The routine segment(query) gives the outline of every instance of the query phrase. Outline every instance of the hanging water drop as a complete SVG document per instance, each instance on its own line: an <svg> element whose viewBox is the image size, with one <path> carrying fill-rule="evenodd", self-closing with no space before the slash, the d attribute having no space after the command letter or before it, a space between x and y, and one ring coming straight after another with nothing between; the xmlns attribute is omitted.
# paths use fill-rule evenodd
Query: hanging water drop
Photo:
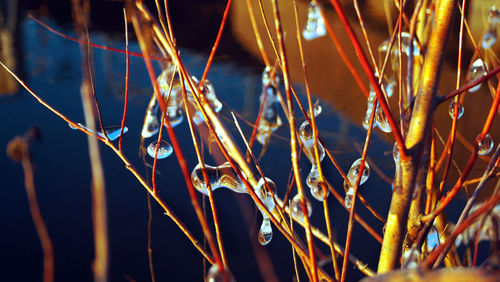
<svg viewBox="0 0 500 282"><path fill-rule="evenodd" d="M300 220L304 220L304 214L302 209L300 196L301 195L297 194L292 198L291 204L290 202L290 207L292 215ZM304 201L306 204L307 215L309 218L312 214L312 206L310 202L307 198L308 197L304 196Z"/></svg>
<svg viewBox="0 0 500 282"><path fill-rule="evenodd" d="M347 177L351 183L351 185L354 185L359 173L361 161L361 159L357 159L352 165L349 171L348 172ZM370 167L366 161L365 160L364 166L363 173L361 177L359 185L361 185L366 182L370 174Z"/></svg>
<svg viewBox="0 0 500 282"><path fill-rule="evenodd" d="M302 33L304 39L309 41L323 36L327 33L324 20L321 14L320 7L316 0L310 2L308 9L308 16L306 26Z"/></svg>
<svg viewBox="0 0 500 282"><path fill-rule="evenodd" d="M150 144L147 148L147 151L150 157L154 158L156 153L156 149L158 145L157 159L162 159L166 158L172 154L173 150L172 146L167 141L163 140L159 142L155 141Z"/></svg>
<svg viewBox="0 0 500 282"><path fill-rule="evenodd" d="M258 236L258 240L261 245L267 245L272 239L273 233L271 224L269 218L264 218L259 231Z"/></svg>
<svg viewBox="0 0 500 282"><path fill-rule="evenodd" d="M265 86L261 94L260 99L260 103L264 105L262 105L262 113L257 126L257 132L256 137L259 143L265 146L269 141L272 133L280 127L282 123L281 119L278 113L278 111L280 104L279 96L277 95L277 91L275 87L270 84Z"/></svg>
<svg viewBox="0 0 500 282"><path fill-rule="evenodd" d="M354 189L350 187L346 193L345 200L344 199L346 208L350 209L351 208L354 194Z"/></svg>
<svg viewBox="0 0 500 282"><path fill-rule="evenodd" d="M159 107L158 102L155 96L153 95L148 105L144 122L141 133L142 138L148 138L154 135L159 131L160 125L160 124L156 115L157 115L158 107Z"/></svg>
<svg viewBox="0 0 500 282"><path fill-rule="evenodd" d="M395 142L393 148L392 152L393 158L396 164L397 162L398 164L400 157L400 155L398 147L397 142Z"/></svg>
<svg viewBox="0 0 500 282"><path fill-rule="evenodd" d="M216 263L210 267L210 268L207 274L206 281L209 282L234 282L235 280L233 276L230 271L226 268L225 267L224 271L220 271L219 267ZM226 277L223 276L227 275L226 276Z"/></svg>
<svg viewBox="0 0 500 282"><path fill-rule="evenodd" d="M313 113L314 117L316 117L321 114L323 109L322 110L322 106L318 103L315 103L313 106Z"/></svg>
<svg viewBox="0 0 500 282"><path fill-rule="evenodd" d="M110 141L113 141L117 139L121 136L121 126L111 126L107 127L104 127L104 130ZM123 134L127 133L129 128L125 127L123 129ZM105 138L104 134L101 133L103 132L98 132L98 135L104 138Z"/></svg>
<svg viewBox="0 0 500 282"><path fill-rule="evenodd" d="M227 188L235 192L240 193L247 193L247 189L231 166L229 162L225 162L219 166L204 165L212 191L219 188ZM191 180L194 186L197 190L205 195L208 195L208 191L207 186L204 180L201 164L197 164L197 165L193 170L191 174Z"/></svg>
<svg viewBox="0 0 500 282"><path fill-rule="evenodd" d="M388 133L392 132L392 130L388 121L381 107L379 106L377 106L375 114L375 122L376 124L379 128L381 130L384 132Z"/></svg>
<svg viewBox="0 0 500 282"><path fill-rule="evenodd" d="M449 105L449 112L450 116L453 120L454 117L455 109L455 101L453 100ZM457 119L460 119L462 116L464 112L464 109L461 103L458 103L458 112Z"/></svg>
<svg viewBox="0 0 500 282"><path fill-rule="evenodd" d="M468 71L467 77L468 81L472 81L478 79L483 76L487 74L487 65L486 65L481 58L479 58L475 60L471 66ZM468 90L470 93L475 92L481 88L482 83L473 87Z"/></svg>
<svg viewBox="0 0 500 282"><path fill-rule="evenodd" d="M281 80L281 75L276 69L269 66L268 67L267 65L262 74L261 80L263 89L264 88L270 85L271 85L277 88L279 87ZM271 74L272 71L275 79L272 79Z"/></svg>
<svg viewBox="0 0 500 282"><path fill-rule="evenodd" d="M497 34L496 27L495 29L491 31L487 31L484 35L482 41L482 48L486 50L491 48L496 42L497 40Z"/></svg>
<svg viewBox="0 0 500 282"><path fill-rule="evenodd" d="M490 134L489 133L485 135L483 139L478 142L478 152L477 150L478 155L486 155L490 153L494 145L493 140Z"/></svg>

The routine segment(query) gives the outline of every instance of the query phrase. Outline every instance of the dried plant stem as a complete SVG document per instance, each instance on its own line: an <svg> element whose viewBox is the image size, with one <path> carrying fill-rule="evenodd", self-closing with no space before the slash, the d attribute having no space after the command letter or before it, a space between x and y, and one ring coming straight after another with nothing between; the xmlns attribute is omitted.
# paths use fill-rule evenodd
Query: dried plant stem
<svg viewBox="0 0 500 282"><path fill-rule="evenodd" d="M0 60L0 65L5 69L42 105L48 109L67 123L88 135L92 136L98 139L113 150L116 155L121 159L126 169L130 171L136 178L139 182L153 198L162 208L167 216L169 216L204 257L213 265L215 262L211 255L206 251L200 243L175 214L169 206L160 198L158 194L154 193L152 188L120 150L111 142L97 135L93 132L91 132L74 122L57 110L51 106L37 95L33 90L26 85L27 84L15 74Z"/></svg>
<svg viewBox="0 0 500 282"><path fill-rule="evenodd" d="M94 231L94 247L95 257L92 267L94 274L94 281L99 282L108 281L109 261L107 222L107 216L106 199L104 177L104 171L102 165L98 143L98 139L93 136L88 135L90 164L91 162L92 182L91 186L92 196L92 208ZM80 88L86 126L92 131L96 132L96 124L93 101L92 100L91 69L90 70L88 51L86 47L82 44L81 48L82 66L82 83ZM83 10L80 1L73 0L73 15L76 26L77 33L81 38L85 38L84 28L86 20L86 11ZM83 7L90 4L88 2L84 2Z"/></svg>
<svg viewBox="0 0 500 282"><path fill-rule="evenodd" d="M50 282L54 281L54 249L46 225L44 221L38 204L34 180L33 167L29 151L30 151L29 144L30 140L26 137L18 137L9 142L7 149L7 153L12 160L20 162L23 168L24 173L25 185L29 207L33 222L34 225L39 238L43 253L43 282Z"/></svg>
<svg viewBox="0 0 500 282"><path fill-rule="evenodd" d="M385 231L384 240L382 247L379 261L378 272L386 272L395 268L398 262L402 244L406 230L406 222L416 179L418 169L423 152L425 136L429 134L431 123L430 121L433 110L436 90L438 85L444 47L448 36L449 25L455 2L454 0L441 0L436 8L433 30L429 42L425 61L423 65L419 88L414 107L406 139L406 147L410 153L409 158L401 158L401 186L394 189Z"/></svg>

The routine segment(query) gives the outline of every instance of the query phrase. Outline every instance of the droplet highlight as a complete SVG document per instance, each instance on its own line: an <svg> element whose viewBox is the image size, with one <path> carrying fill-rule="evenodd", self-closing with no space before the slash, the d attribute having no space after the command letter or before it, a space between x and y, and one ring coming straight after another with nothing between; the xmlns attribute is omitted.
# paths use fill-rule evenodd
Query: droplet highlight
<svg viewBox="0 0 500 282"><path fill-rule="evenodd" d="M150 144L147 148L147 152L150 157L154 158L156 153L156 150L158 150L157 155L156 154L157 159L162 159L166 158L172 154L173 150L173 149L169 142L165 141L166 140L162 140L159 142L155 141Z"/></svg>
<svg viewBox="0 0 500 282"><path fill-rule="evenodd" d="M317 1L314 0L309 3L308 9L308 13L307 22L305 27L302 33L304 39L309 41L326 35L327 31L325 25L324 19L321 15L321 9Z"/></svg>
<svg viewBox="0 0 500 282"><path fill-rule="evenodd" d="M478 142L478 152L477 150L478 155L486 155L490 153L492 151L494 144L493 140L490 134L489 133L485 135L483 139Z"/></svg>

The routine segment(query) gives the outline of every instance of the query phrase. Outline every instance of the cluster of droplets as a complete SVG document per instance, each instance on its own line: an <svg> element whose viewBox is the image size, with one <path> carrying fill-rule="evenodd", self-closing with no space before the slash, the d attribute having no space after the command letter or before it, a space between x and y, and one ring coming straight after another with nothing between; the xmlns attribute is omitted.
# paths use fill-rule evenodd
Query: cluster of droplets
<svg viewBox="0 0 500 282"><path fill-rule="evenodd" d="M387 99L392 98L396 85L396 79L395 79L399 65L399 59L402 53L408 57L413 56L414 58L421 57L421 53L420 48L414 39L411 43L411 40L410 34L406 32L401 32L401 53L399 47L395 41L391 47L390 40L388 39L379 45L378 49L380 65L383 65L386 56L389 55L390 65L391 66L390 70L386 72L382 81L381 87L385 92ZM376 93L372 85L370 85L369 96L367 102L367 109L365 113L365 116L362 122L362 126L367 130L369 127L370 118L373 111L375 112L373 127L377 126L382 132L390 133L392 130L388 121L379 103L374 110L374 103L376 99ZM406 91L405 87L402 91ZM408 80L406 83L410 83Z"/></svg>
<svg viewBox="0 0 500 282"><path fill-rule="evenodd" d="M307 22L305 27L302 33L304 39L309 41L326 35L327 31L326 29L324 20L321 14L321 8L316 0L312 0L308 7Z"/></svg>
<svg viewBox="0 0 500 282"><path fill-rule="evenodd" d="M226 188L234 192L241 193L249 193L243 182L231 166L229 162L226 162L219 166L214 166L204 165L208 180L212 191L219 188ZM260 179L255 189L254 190L259 199L263 202L264 206L271 212L275 209L275 204L272 195L276 193L276 185L272 180L266 177ZM273 236L273 232L270 219L266 212L257 205L262 215L263 219L258 235L258 240L261 245L265 245L269 243ZM191 174L191 180L195 188L201 193L208 196L208 188L205 181L201 164L198 164L193 170Z"/></svg>
<svg viewBox="0 0 500 282"><path fill-rule="evenodd" d="M481 58L477 58L472 64L469 69L467 73L467 81L472 81L480 78L486 75L487 73L488 66L487 65ZM469 89L468 91L472 93L478 91L483 83L481 83Z"/></svg>
<svg viewBox="0 0 500 282"><path fill-rule="evenodd" d="M175 64L168 63L159 76L157 80L161 95L166 106L166 114L172 127L178 126L183 120L183 111L182 84L176 72ZM148 138L153 136L159 132L160 124L158 117L159 103L155 94L153 94L148 105L141 134L142 138ZM202 104L209 104L216 113L222 109L222 104L216 96L214 88L209 80L204 80L203 84L200 88L201 97L200 97ZM191 105L194 109L193 122L198 125L204 121L203 115L196 105L194 96L189 86L191 82L196 88L200 82L193 76L190 81L186 80L185 85L188 99ZM161 141L162 149L168 152L169 147L171 152L171 146L165 141ZM151 157L155 156L150 153L149 146L156 147L156 141L148 146L148 152Z"/></svg>
<svg viewBox="0 0 500 282"><path fill-rule="evenodd" d="M95 132L81 123L77 123L77 125L92 133L102 138L106 139L106 135L108 137L111 142L117 139L121 136L122 130L121 131L121 126L111 126L105 127L101 130L97 130L97 132ZM125 127L124 126L123 130L123 134L127 133L129 128ZM77 129L79 128L73 126L70 124L68 124L71 129ZM105 134L103 132L104 130Z"/></svg>
<svg viewBox="0 0 500 282"><path fill-rule="evenodd" d="M347 208L351 208L352 203L354 195L354 189L353 185L354 185L357 179L360 172L361 166L361 159L357 159L351 166L351 167L348 172L347 177L351 185L352 186L348 186L346 182L344 182L344 186L348 189L347 190L345 198L345 205ZM370 174L370 167L366 161L365 160L364 167L360 180L359 185L361 185L366 182Z"/></svg>
<svg viewBox="0 0 500 282"><path fill-rule="evenodd" d="M319 162L316 162L315 153L313 129L309 122L306 119L299 128L299 137L302 144L304 153L311 163L311 169L306 179L307 186L311 189L311 193L313 197L319 201L323 201L325 197L323 194L323 190L321 186L321 181L319 171L319 166L321 162L325 156L325 150L322 144L318 140L317 145L319 160ZM313 109L313 113L315 117L321 113L322 109L320 105L316 104Z"/></svg>
<svg viewBox="0 0 500 282"><path fill-rule="evenodd" d="M497 24L500 23L500 13L496 8L495 6L492 6L489 11L488 18L488 27L483 37L481 45L483 49L487 50L489 49L496 43L497 39Z"/></svg>
<svg viewBox="0 0 500 282"><path fill-rule="evenodd" d="M280 78L275 70L273 75L270 67L266 67L262 75L262 92L260 96L260 100L262 111L257 127L257 132L256 137L259 143L263 145L267 145L270 139L272 133L276 131L281 126L282 122L280 116L279 116L280 98L277 92L278 87L280 82Z"/></svg>
<svg viewBox="0 0 500 282"><path fill-rule="evenodd" d="M477 146L478 149L477 150L478 155L486 155L490 153L492 151L494 144L493 140L490 134L488 132L483 138L478 141Z"/></svg>

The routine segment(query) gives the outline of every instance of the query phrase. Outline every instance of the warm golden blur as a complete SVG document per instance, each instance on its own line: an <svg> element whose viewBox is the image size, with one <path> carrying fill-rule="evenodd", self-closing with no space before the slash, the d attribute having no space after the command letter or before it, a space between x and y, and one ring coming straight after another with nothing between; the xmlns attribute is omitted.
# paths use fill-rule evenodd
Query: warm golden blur
<svg viewBox="0 0 500 282"><path fill-rule="evenodd" d="M334 109L353 122L361 126L366 110L366 99L342 60L329 35L309 41L303 41L304 53L312 93L330 104ZM465 96L464 101L465 113L458 123L458 131L469 144L473 143L485 120L492 100L492 95L484 83L479 91ZM298 48L294 16L293 1L278 1L285 35L289 66L292 83L303 83L304 79ZM389 0L362 1L361 10L376 59L378 60L377 46L390 36L387 24L385 9L393 4L385 5ZM246 1L235 1L232 9L232 21L233 35L256 59L260 60L260 55L249 17ZM442 95L454 89L456 84L458 39L458 26L460 15L456 15L455 30L448 42L448 52L441 78L440 91ZM500 8L500 1L495 0L487 1L470 1L467 14L467 19L474 41L479 43L486 28L488 11L493 4ZM357 59L351 44L339 20L328 1L321 1L326 17L333 27L349 58L368 88L368 81ZM444 140L447 138L451 122L448 110L449 102L444 102L435 113L436 127ZM252 1L260 34L261 34L266 52L273 63L275 57L256 1ZM467 67L472 59L474 47L467 33L464 33L465 42L461 85L465 83L465 75ZM359 40L363 43L362 33L351 1L342 1ZM454 158L458 164L464 164L470 155L469 150L459 140L455 148ZM297 1L299 24L301 31L305 26L309 1ZM272 11L269 1L263 1L265 13L274 36L274 23ZM496 145L500 139L500 121L495 121L490 132ZM397 94L391 100L394 116L398 117ZM389 142L394 142L392 136L377 130ZM449 181L454 181L459 176L455 167ZM396 11L392 10L392 21L397 19ZM479 162L475 167L484 166L485 162ZM495 44L497 52L500 44ZM477 173L471 177L479 177ZM438 144L438 149L443 147Z"/></svg>

